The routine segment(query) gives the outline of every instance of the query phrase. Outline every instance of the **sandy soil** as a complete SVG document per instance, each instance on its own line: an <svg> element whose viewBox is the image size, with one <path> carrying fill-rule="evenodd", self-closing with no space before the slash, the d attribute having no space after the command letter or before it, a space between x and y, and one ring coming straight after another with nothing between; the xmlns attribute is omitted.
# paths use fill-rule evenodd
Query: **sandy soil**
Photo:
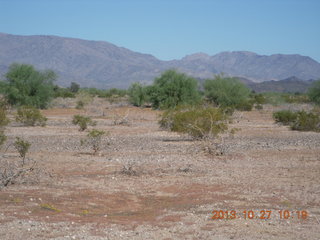
<svg viewBox="0 0 320 240"><path fill-rule="evenodd" d="M276 108L268 105L261 111L239 113L231 126L241 129L235 135L224 138L223 155L208 154L203 143L160 129L157 122L160 112L151 110L111 104L101 101L82 110L56 108L43 111L49 120L46 127L22 127L13 123L5 130L11 142L17 135L26 139L32 144L28 157L37 161L39 171L36 180L31 175L29 181L4 188L0 191L0 239L174 239L320 239L320 133L290 131L287 127L277 125L273 122L271 113ZM80 139L85 137L88 131L79 132L77 127L71 124L72 116L80 113L92 116L97 122L96 128L110 132L104 140L100 153L93 156L91 148L80 146ZM113 124L115 117L127 115L130 122L130 126ZM219 219L212 219L214 211L228 211L229 218ZM17 154L11 146L2 158L18 158ZM238 218L233 219L230 214L232 209Z"/></svg>

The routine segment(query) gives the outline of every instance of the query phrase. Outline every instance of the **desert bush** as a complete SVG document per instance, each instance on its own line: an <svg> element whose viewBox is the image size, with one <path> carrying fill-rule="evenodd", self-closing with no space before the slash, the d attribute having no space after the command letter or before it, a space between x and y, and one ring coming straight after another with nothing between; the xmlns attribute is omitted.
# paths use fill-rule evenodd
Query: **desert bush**
<svg viewBox="0 0 320 240"><path fill-rule="evenodd" d="M188 76L182 73L179 73L174 70L168 70L159 77L155 79L153 85L146 90L148 94L153 108L157 109L159 108L163 109L174 108L179 105L184 105L188 104L190 105L197 104L200 100L200 95L198 91L197 82L194 78Z"/></svg>
<svg viewBox="0 0 320 240"><path fill-rule="evenodd" d="M278 106L287 103L306 103L310 102L309 96L305 94L295 93L296 94L290 93L271 92L266 92L261 95L265 98L265 102L263 103L273 104L271 105Z"/></svg>
<svg viewBox="0 0 320 240"><path fill-rule="evenodd" d="M262 110L263 108L263 103L264 105L267 101L264 95L260 93L261 94L253 93L253 91L250 95L250 98L249 103L251 103L254 108L258 110Z"/></svg>
<svg viewBox="0 0 320 240"><path fill-rule="evenodd" d="M256 104L254 107L256 108L254 109L261 110L263 109L263 105L259 104Z"/></svg>
<svg viewBox="0 0 320 240"><path fill-rule="evenodd" d="M121 125L130 126L131 124L131 123L128 117L129 115L129 111L127 111L123 114L114 113L113 120L113 124L116 125Z"/></svg>
<svg viewBox="0 0 320 240"><path fill-rule="evenodd" d="M53 81L55 80L56 76L54 72L49 70L45 71L37 71L32 65L22 64L12 64L9 69L6 75L7 81L7 87L5 92L5 96L10 104L20 106L24 105L33 106L37 108L46 108L51 100L53 96L53 87L54 89Z"/></svg>
<svg viewBox="0 0 320 240"><path fill-rule="evenodd" d="M101 144L103 139L102 139L105 134L106 136L106 132L101 130L93 129L87 134L87 135L86 139L82 139L81 141L81 145L88 145L92 148L93 152L93 154L95 154L100 150Z"/></svg>
<svg viewBox="0 0 320 240"><path fill-rule="evenodd" d="M314 114L320 115L320 106L316 105L316 107L315 105L311 112L316 113Z"/></svg>
<svg viewBox="0 0 320 240"><path fill-rule="evenodd" d="M1 156L0 159L0 166L1 164L0 173L0 189L9 185L12 184L16 183L19 179L24 182L29 177L30 177L29 173L34 172L36 163L37 162L29 158L27 162L26 159L26 155L29 149L31 144L28 142L20 138L16 138L16 141L14 142L14 146L19 153L20 159L6 159Z"/></svg>
<svg viewBox="0 0 320 240"><path fill-rule="evenodd" d="M250 90L245 85L235 78L225 77L221 75L217 75L214 79L209 79L204 82L204 93L206 97L209 101L214 103L222 107L232 107L237 108L237 107L246 109L250 108L248 100L249 100Z"/></svg>
<svg viewBox="0 0 320 240"><path fill-rule="evenodd" d="M139 106L138 107L142 106L145 102L149 100L149 98L146 91L146 87L145 87L139 83L134 83L129 87L128 92L129 98L129 102L135 106Z"/></svg>
<svg viewBox="0 0 320 240"><path fill-rule="evenodd" d="M81 86L77 83L73 82L71 82L69 89L72 93L77 93L79 91L80 87Z"/></svg>
<svg viewBox="0 0 320 240"><path fill-rule="evenodd" d="M175 132L181 133L185 133L189 135L195 139L199 139L214 138L219 134L227 130L227 121L228 117L222 110L218 108L208 107L209 108L201 107L192 107L190 108L185 108L172 110L168 110L162 114L162 118L159 122L161 127L168 129Z"/></svg>
<svg viewBox="0 0 320 240"><path fill-rule="evenodd" d="M125 165L123 165L121 170L120 173L124 175L131 176L139 176L141 173L141 169L138 168L135 164L131 163Z"/></svg>
<svg viewBox="0 0 320 240"><path fill-rule="evenodd" d="M1 96L0 97L0 109L4 110L5 111L9 109L10 105L5 97Z"/></svg>
<svg viewBox="0 0 320 240"><path fill-rule="evenodd" d="M92 102L93 100L93 96L88 93L89 92L83 91L82 89L76 94L77 104L78 106L80 102L81 106L82 104L82 108L86 105Z"/></svg>
<svg viewBox="0 0 320 240"><path fill-rule="evenodd" d="M39 109L34 108L36 107L28 106L23 106L19 108L18 108L16 116L16 121L22 123L26 126L34 126L39 125L43 127L46 125L47 118L42 115Z"/></svg>
<svg viewBox="0 0 320 240"><path fill-rule="evenodd" d="M9 122L9 120L6 115L6 111L5 108L0 106L0 128L5 127Z"/></svg>
<svg viewBox="0 0 320 240"><path fill-rule="evenodd" d="M5 94L6 92L7 86L8 86L7 82L0 80L0 94Z"/></svg>
<svg viewBox="0 0 320 240"><path fill-rule="evenodd" d="M118 98L125 97L127 93L127 90L114 88L108 89L106 90L94 88L81 88L80 91L88 94L93 97L98 96L96 97L107 98L114 97Z"/></svg>
<svg viewBox="0 0 320 240"><path fill-rule="evenodd" d="M75 93L73 92L68 88L63 88L56 85L55 85L53 89L54 91L53 97L56 98L60 97L65 98L75 98Z"/></svg>
<svg viewBox="0 0 320 240"><path fill-rule="evenodd" d="M292 123L291 128L292 130L305 131L311 131L320 132L320 115L312 112L299 111L298 113L297 111L297 116L296 120Z"/></svg>
<svg viewBox="0 0 320 240"><path fill-rule="evenodd" d="M76 105L76 109L83 109L85 105L86 104L82 101L81 100L77 101Z"/></svg>
<svg viewBox="0 0 320 240"><path fill-rule="evenodd" d="M317 104L318 105L320 105L320 80L318 80L314 82L311 86L308 91L308 95L311 101Z"/></svg>
<svg viewBox="0 0 320 240"><path fill-rule="evenodd" d="M284 110L273 113L273 116L276 122L281 123L285 125L289 125L290 126L292 130L305 131L312 131L319 132L320 130L320 114L316 112L312 112L300 111L295 112L288 110Z"/></svg>
<svg viewBox="0 0 320 240"><path fill-rule="evenodd" d="M266 98L263 94L259 93L261 94L254 93L251 93L250 98L253 99L254 104L261 104L261 105L266 103L267 102Z"/></svg>
<svg viewBox="0 0 320 240"><path fill-rule="evenodd" d="M288 110L283 110L275 112L274 111L273 116L274 120L278 123L282 123L284 125L289 125L296 121L298 114L295 112Z"/></svg>
<svg viewBox="0 0 320 240"><path fill-rule="evenodd" d="M88 125L95 126L96 124L96 122L92 120L89 116L75 115L73 117L72 123L75 125L79 125L79 131L83 131L87 129Z"/></svg>
<svg viewBox="0 0 320 240"><path fill-rule="evenodd" d="M0 147L4 144L7 139L6 134L5 136L4 130L0 130Z"/></svg>
<svg viewBox="0 0 320 240"><path fill-rule="evenodd" d="M240 111L251 111L254 105L253 101L248 100L246 101L242 101L239 103L235 105L235 108Z"/></svg>
<svg viewBox="0 0 320 240"><path fill-rule="evenodd" d="M0 148L3 145L7 138L5 135L4 130L5 126L9 123L9 120L6 115L6 111L4 106L0 106Z"/></svg>
<svg viewBox="0 0 320 240"><path fill-rule="evenodd" d="M25 182L32 181L32 178L35 177L32 173L34 173L36 162L34 161L29 161L27 164L23 165L17 161L15 161L11 159L10 160L0 159L1 168L0 171L0 190L4 187L6 187L17 182Z"/></svg>
<svg viewBox="0 0 320 240"><path fill-rule="evenodd" d="M285 99L284 98L282 93L274 92L265 92L266 93L263 93L264 98L265 96L265 103L274 105L275 106L276 106L286 103Z"/></svg>
<svg viewBox="0 0 320 240"><path fill-rule="evenodd" d="M283 96L285 102L290 103L306 103L310 102L309 96L305 94L295 93L297 94L290 94L289 93L281 95Z"/></svg>
<svg viewBox="0 0 320 240"><path fill-rule="evenodd" d="M16 141L14 142L14 146L16 150L17 150L19 154L22 159L22 165L26 164L25 163L25 160L27 152L28 152L31 145L29 142L22 139L18 137L16 137Z"/></svg>
<svg viewBox="0 0 320 240"><path fill-rule="evenodd" d="M105 97L108 97L106 98L114 96L120 97L124 97L128 94L127 90L123 89L111 88L112 89L104 90Z"/></svg>

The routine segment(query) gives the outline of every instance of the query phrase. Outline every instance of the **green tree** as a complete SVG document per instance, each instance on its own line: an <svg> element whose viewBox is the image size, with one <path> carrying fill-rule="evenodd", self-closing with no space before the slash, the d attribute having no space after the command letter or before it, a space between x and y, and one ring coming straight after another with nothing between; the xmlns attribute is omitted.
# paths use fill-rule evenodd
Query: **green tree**
<svg viewBox="0 0 320 240"><path fill-rule="evenodd" d="M229 77L225 77L221 75L217 75L214 79L209 79L205 81L204 85L205 95L209 101L213 102L222 107L235 107L233 108L242 107L249 99L250 91L251 90L238 80L234 78Z"/></svg>
<svg viewBox="0 0 320 240"><path fill-rule="evenodd" d="M167 70L159 77L154 80L154 83L151 88L150 86L147 91L151 101L153 108L160 108L162 109L173 108L181 104L186 105L188 104L193 105L198 103L200 99L200 96L197 85L197 81L193 78L186 75L178 72L174 70Z"/></svg>
<svg viewBox="0 0 320 240"><path fill-rule="evenodd" d="M52 70L40 71L36 70L32 65L22 64L17 64L15 63L10 66L9 70L6 75L7 83L7 89L5 95L9 103L13 105L24 105L33 106L39 108L46 108L48 105L53 95L53 82L56 78L55 74Z"/></svg>
<svg viewBox="0 0 320 240"><path fill-rule="evenodd" d="M319 105L320 105L320 80L318 80L314 82L311 86L308 91L308 95L311 101Z"/></svg>
<svg viewBox="0 0 320 240"><path fill-rule="evenodd" d="M134 105L139 107L143 105L147 100L148 102L148 96L146 91L146 87L139 83L132 83L128 90L129 98L130 103Z"/></svg>
<svg viewBox="0 0 320 240"><path fill-rule="evenodd" d="M80 85L74 82L72 82L70 86L70 88L69 88L72 93L77 93L79 91L80 87Z"/></svg>

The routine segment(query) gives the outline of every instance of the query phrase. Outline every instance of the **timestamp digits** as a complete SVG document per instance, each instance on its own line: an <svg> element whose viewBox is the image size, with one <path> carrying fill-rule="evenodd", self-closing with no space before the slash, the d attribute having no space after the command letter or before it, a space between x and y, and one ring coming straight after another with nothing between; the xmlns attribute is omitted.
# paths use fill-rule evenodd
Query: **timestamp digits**
<svg viewBox="0 0 320 240"><path fill-rule="evenodd" d="M212 210L212 215L211 219L215 220L222 219L241 219L239 218L248 219L259 219L266 220L271 218L272 217L277 216L279 220L286 219L299 219L306 220L308 217L308 212L305 210L292 211L288 210L241 210L243 211L230 210L224 211L226 210L214 210L213 212Z"/></svg>

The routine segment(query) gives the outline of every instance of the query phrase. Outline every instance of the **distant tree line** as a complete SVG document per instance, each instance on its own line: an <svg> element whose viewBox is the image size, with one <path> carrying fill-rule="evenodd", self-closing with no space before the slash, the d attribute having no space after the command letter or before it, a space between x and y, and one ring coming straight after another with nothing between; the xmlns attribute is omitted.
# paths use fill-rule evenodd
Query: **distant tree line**
<svg viewBox="0 0 320 240"><path fill-rule="evenodd" d="M218 107L242 110L250 110L254 107L259 108L265 103L270 103L274 104L284 102L306 102L311 101L320 106L320 80L314 82L310 88L307 94L291 94L269 93L257 94L253 92L245 85L235 78L218 74L211 79L206 79L201 87L199 81L185 74L172 69L164 72L158 77L154 79L153 85L144 85L140 83L132 83L128 90L112 88L107 90L92 88L81 88L78 83L72 82L68 88L60 87L54 83L57 77L53 71L49 70L44 71L35 69L32 65L15 63L11 65L6 75L4 81L0 81L0 92L11 106L33 106L37 108L47 108L51 100L58 97L67 98L73 98L82 93L104 98L119 98L128 96L129 102L135 106L142 106L147 105L151 106L155 109L171 109L181 105L188 105L211 104Z"/></svg>

